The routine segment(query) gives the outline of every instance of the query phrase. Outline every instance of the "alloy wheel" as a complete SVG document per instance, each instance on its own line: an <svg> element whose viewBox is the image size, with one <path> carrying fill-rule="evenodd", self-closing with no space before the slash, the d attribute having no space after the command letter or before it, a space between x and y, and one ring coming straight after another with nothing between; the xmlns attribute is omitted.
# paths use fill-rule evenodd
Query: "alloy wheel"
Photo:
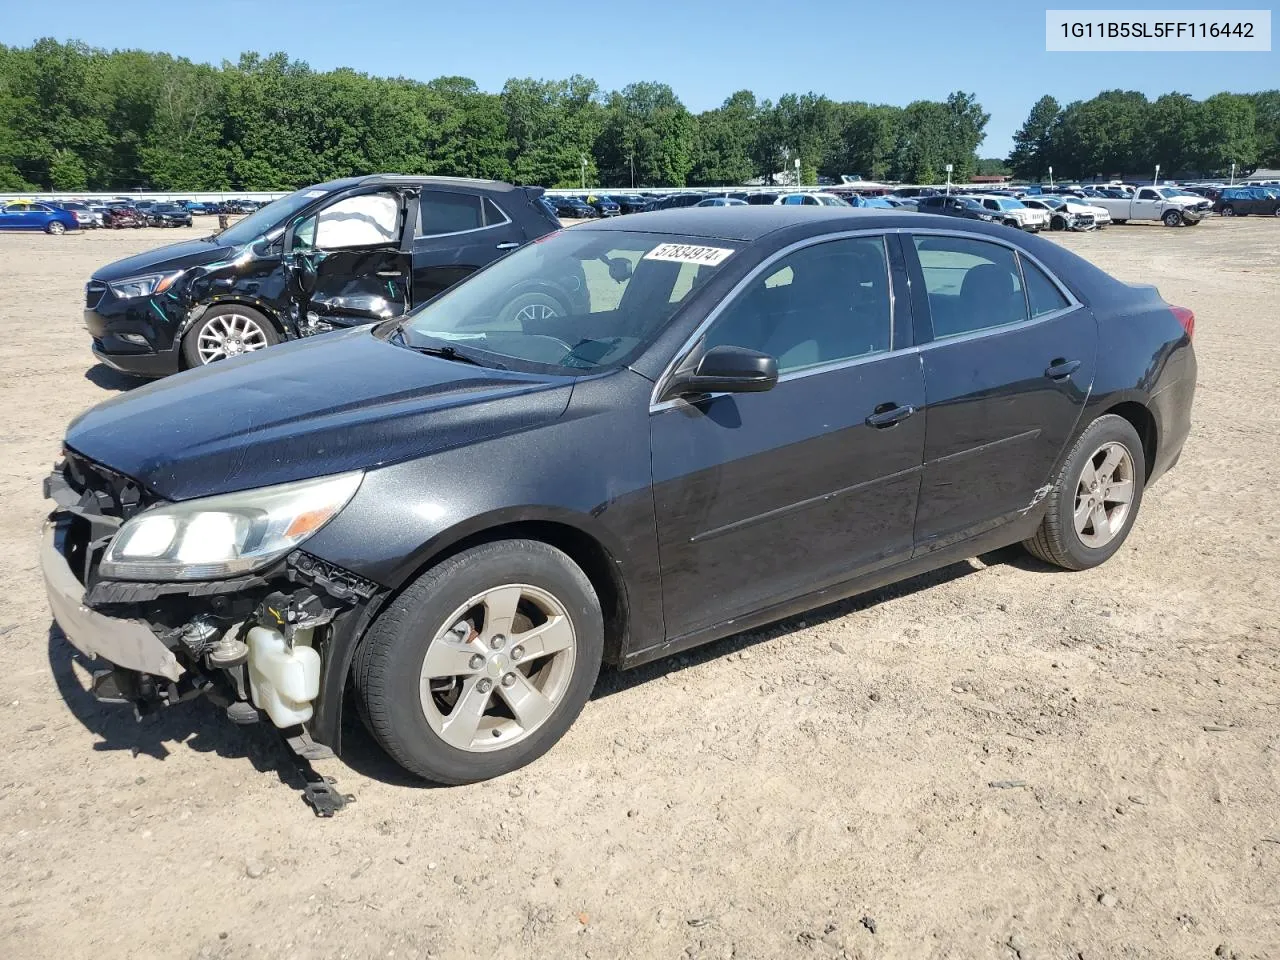
<svg viewBox="0 0 1280 960"><path fill-rule="evenodd" d="M558 316L557 311L550 306L542 303L532 303L524 306L516 313L514 319L521 322L532 320L536 321L549 319Z"/></svg>
<svg viewBox="0 0 1280 960"><path fill-rule="evenodd" d="M61 222L53 221L48 224L48 232L53 235L62 235L65 231L65 227Z"/></svg>
<svg viewBox="0 0 1280 960"><path fill-rule="evenodd" d="M207 364L263 348L269 345L264 331L259 323L252 318L238 313L226 313L210 319L199 332L197 347L201 364Z"/></svg>
<svg viewBox="0 0 1280 960"><path fill-rule="evenodd" d="M1095 549L1106 547L1126 525L1134 495L1134 465L1132 456L1125 446L1116 442L1108 442L1099 448L1086 462L1077 486L1074 515L1074 525L1077 534L1084 546Z"/></svg>
<svg viewBox="0 0 1280 960"><path fill-rule="evenodd" d="M471 752L486 752L506 748L527 738L550 718L567 692L573 674L578 642L573 624L562 602L546 590L526 584L503 584L472 597L450 616L427 648L420 675L420 695L423 712L432 730L453 748Z"/></svg>

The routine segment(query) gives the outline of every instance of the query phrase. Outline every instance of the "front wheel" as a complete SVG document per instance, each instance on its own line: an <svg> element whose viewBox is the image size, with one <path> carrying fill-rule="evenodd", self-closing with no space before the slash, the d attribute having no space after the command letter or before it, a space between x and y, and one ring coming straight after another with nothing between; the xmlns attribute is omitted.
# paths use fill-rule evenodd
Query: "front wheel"
<svg viewBox="0 0 1280 960"><path fill-rule="evenodd" d="M1050 226L1051 231L1066 231L1067 225L1065 218L1056 215L1051 221Z"/></svg>
<svg viewBox="0 0 1280 960"><path fill-rule="evenodd" d="M61 235L66 232L66 228L64 224L58 221L51 221L46 225L45 230L46 233L52 235Z"/></svg>
<svg viewBox="0 0 1280 960"><path fill-rule="evenodd" d="M1180 211L1176 210L1169 210L1163 214L1162 221L1166 227L1177 227L1181 225L1183 221L1183 217Z"/></svg>
<svg viewBox="0 0 1280 960"><path fill-rule="evenodd" d="M280 338L275 328L263 314L251 308L236 304L228 304L211 308L187 331L182 340L182 353L189 367L198 367L261 349L279 343Z"/></svg>
<svg viewBox="0 0 1280 960"><path fill-rule="evenodd" d="M1221 215L1225 217L1233 217L1237 214L1233 207L1228 205L1223 207L1221 211Z"/></svg>
<svg viewBox="0 0 1280 960"><path fill-rule="evenodd" d="M598 675L605 642L600 604L587 576L566 553L539 541L509 540L484 544L459 553L425 572L378 616L358 650L352 671L366 722L378 742L404 769L432 782L456 785L498 777L528 764L549 750L566 732L586 703Z"/></svg>
<svg viewBox="0 0 1280 960"><path fill-rule="evenodd" d="M1106 562L1120 547L1132 528L1140 506L1145 482L1145 461L1141 441L1132 425L1122 417L1107 414L1090 424L1067 457L1048 495L1046 513L1034 537L1023 542L1025 547L1041 560L1069 570L1083 570Z"/></svg>

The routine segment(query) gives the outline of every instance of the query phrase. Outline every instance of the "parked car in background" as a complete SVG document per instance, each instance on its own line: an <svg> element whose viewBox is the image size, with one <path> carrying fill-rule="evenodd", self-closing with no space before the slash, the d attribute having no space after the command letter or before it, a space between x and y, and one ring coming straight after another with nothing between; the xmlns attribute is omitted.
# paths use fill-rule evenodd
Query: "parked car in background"
<svg viewBox="0 0 1280 960"><path fill-rule="evenodd" d="M207 213L206 205L203 202L191 200L179 200L173 202L178 206L186 210L193 215L203 215Z"/></svg>
<svg viewBox="0 0 1280 960"><path fill-rule="evenodd" d="M869 197L854 193L841 197L849 206L857 208L865 208L894 209L897 205L884 197L876 196Z"/></svg>
<svg viewBox="0 0 1280 960"><path fill-rule="evenodd" d="M621 214L621 208L619 204L610 197L603 195L594 194L586 196L585 200L587 204L595 209L599 216L604 217L617 216Z"/></svg>
<svg viewBox="0 0 1280 960"><path fill-rule="evenodd" d="M1167 227L1193 226L1211 212L1212 203L1208 199L1180 193L1176 187L1138 187L1131 198L1094 197L1089 199L1089 204L1106 208L1114 223L1123 223L1129 220L1148 221L1162 221Z"/></svg>
<svg viewBox="0 0 1280 960"><path fill-rule="evenodd" d="M179 227L192 225L192 216L190 212L177 204L169 203L156 203L147 209L146 214L148 225L158 227Z"/></svg>
<svg viewBox="0 0 1280 960"><path fill-rule="evenodd" d="M709 207L747 206L746 201L727 197L710 197L699 201L694 208Z"/></svg>
<svg viewBox="0 0 1280 960"><path fill-rule="evenodd" d="M788 205L844 207L850 206L845 200L833 194L817 192L815 193L795 193L785 194L777 198L774 203L778 205Z"/></svg>
<svg viewBox="0 0 1280 960"><path fill-rule="evenodd" d="M968 197L958 196L934 195L918 197L917 205L918 212L1000 223L1002 218L998 212L988 210L978 201Z"/></svg>
<svg viewBox="0 0 1280 960"><path fill-rule="evenodd" d="M611 194L609 198L619 205L620 211L624 214L629 214L643 212L650 208L651 200L637 194Z"/></svg>
<svg viewBox="0 0 1280 960"><path fill-rule="evenodd" d="M101 218L91 210L88 204L80 201L51 201L50 205L64 210L72 214L76 219L81 229L96 229L102 225Z"/></svg>
<svg viewBox="0 0 1280 960"><path fill-rule="evenodd" d="M519 246L559 229L560 224L539 202L542 189L480 180L379 175L335 181L295 191L214 235L161 247L108 265L96 271L87 285L85 319L98 359L126 373L157 377L257 350L287 340L400 315ZM505 323L565 314L584 292L582 277L566 277L561 284L512 291Z"/></svg>
<svg viewBox="0 0 1280 960"><path fill-rule="evenodd" d="M114 229L135 228L141 228L147 225L146 217L141 213L132 207L124 205L111 205L106 208L103 215L104 227Z"/></svg>
<svg viewBox="0 0 1280 960"><path fill-rule="evenodd" d="M1213 204L1213 211L1229 217L1234 216L1260 215L1273 216L1280 215L1280 192L1274 187L1249 186L1251 187L1225 187Z"/></svg>
<svg viewBox="0 0 1280 960"><path fill-rule="evenodd" d="M1018 543L1044 562L1070 571L1099 567L1125 546L1152 484L1175 465L1190 430L1197 371L1191 310L1167 304L1153 287L1120 282L1059 245L1000 226L849 209L683 210L590 222L514 252L400 322L357 328L116 397L78 416L65 433L65 458L44 481L54 511L38 552L53 616L73 645L107 665L94 687L149 710L202 690L337 751L352 699L377 742L405 769L432 782L458 784L500 776L534 761L564 736L595 688L602 662L628 668ZM603 290L558 317L512 325L507 305L514 290L552 287L588 272ZM750 711L720 717L724 737L750 735Z"/></svg>
<svg viewBox="0 0 1280 960"><path fill-rule="evenodd" d="M707 197L705 193L684 193L668 195L661 198L658 202L654 203L652 209L660 210L689 207L695 206Z"/></svg>
<svg viewBox="0 0 1280 960"><path fill-rule="evenodd" d="M588 219L598 217L598 212L579 197L573 196L555 196L548 199L554 206L557 216L573 219Z"/></svg>
<svg viewBox="0 0 1280 960"><path fill-rule="evenodd" d="M1110 214L1105 207L1093 205L1084 200L1044 195L1038 198L1023 198L1023 202L1026 206L1045 211L1049 217L1049 229L1056 231L1070 230L1079 231L1103 228L1111 223Z"/></svg>
<svg viewBox="0 0 1280 960"><path fill-rule="evenodd" d="M1045 211L1026 205L1019 199L1007 196L985 195L971 195L986 209L998 214L1003 224L1036 233L1049 226L1049 216Z"/></svg>
<svg viewBox="0 0 1280 960"><path fill-rule="evenodd" d="M81 229L81 224L77 217L71 212L44 202L17 200L0 205L0 230L41 231L55 235Z"/></svg>
<svg viewBox="0 0 1280 960"><path fill-rule="evenodd" d="M875 198L882 201L892 208L913 212L918 211L917 199L912 197L899 197L890 195Z"/></svg>
<svg viewBox="0 0 1280 960"><path fill-rule="evenodd" d="M763 193L752 193L746 197L746 202L750 205L773 205L778 198L779 195L775 193L761 192Z"/></svg>

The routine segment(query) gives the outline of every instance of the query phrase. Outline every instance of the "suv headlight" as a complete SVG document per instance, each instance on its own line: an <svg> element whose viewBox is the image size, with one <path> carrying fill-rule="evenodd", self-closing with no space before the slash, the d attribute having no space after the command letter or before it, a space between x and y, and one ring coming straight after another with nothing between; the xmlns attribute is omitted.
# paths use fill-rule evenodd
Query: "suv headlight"
<svg viewBox="0 0 1280 960"><path fill-rule="evenodd" d="M126 522L107 547L98 571L105 578L132 580L205 580L245 574L271 564L314 534L345 507L361 484L363 470L150 508Z"/></svg>
<svg viewBox="0 0 1280 960"><path fill-rule="evenodd" d="M116 296L122 299L129 299L146 297L163 292L171 287L178 279L184 271L172 271L174 272L149 274L108 283L109 287Z"/></svg>

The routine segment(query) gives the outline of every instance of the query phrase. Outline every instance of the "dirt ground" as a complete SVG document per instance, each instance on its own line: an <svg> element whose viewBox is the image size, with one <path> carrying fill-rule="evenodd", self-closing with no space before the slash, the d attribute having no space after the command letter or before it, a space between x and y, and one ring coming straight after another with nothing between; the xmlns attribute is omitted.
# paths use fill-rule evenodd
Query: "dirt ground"
<svg viewBox="0 0 1280 960"><path fill-rule="evenodd" d="M508 778L471 787L429 790L406 780L357 727L349 725L346 758L317 764L359 800L333 820L316 820L302 802L285 753L267 728L235 729L210 705L190 704L136 724L126 708L99 706L85 692L86 673L51 625L37 565L38 530L47 509L39 490L69 418L131 384L94 363L80 318L84 282L97 265L195 231L103 233L64 237L0 235L0 499L0 718L8 745L0 755L0 957L435 958L1154 958L1280 958L1280 652L1277 648L1280 337L1280 221L1250 218L1176 230L1133 224L1060 241L1123 279L1156 283L1167 299L1195 309L1200 376L1192 435L1179 466L1149 492L1129 543L1101 570L1056 573L1009 549L627 674L606 673L578 723L547 757Z"/></svg>

